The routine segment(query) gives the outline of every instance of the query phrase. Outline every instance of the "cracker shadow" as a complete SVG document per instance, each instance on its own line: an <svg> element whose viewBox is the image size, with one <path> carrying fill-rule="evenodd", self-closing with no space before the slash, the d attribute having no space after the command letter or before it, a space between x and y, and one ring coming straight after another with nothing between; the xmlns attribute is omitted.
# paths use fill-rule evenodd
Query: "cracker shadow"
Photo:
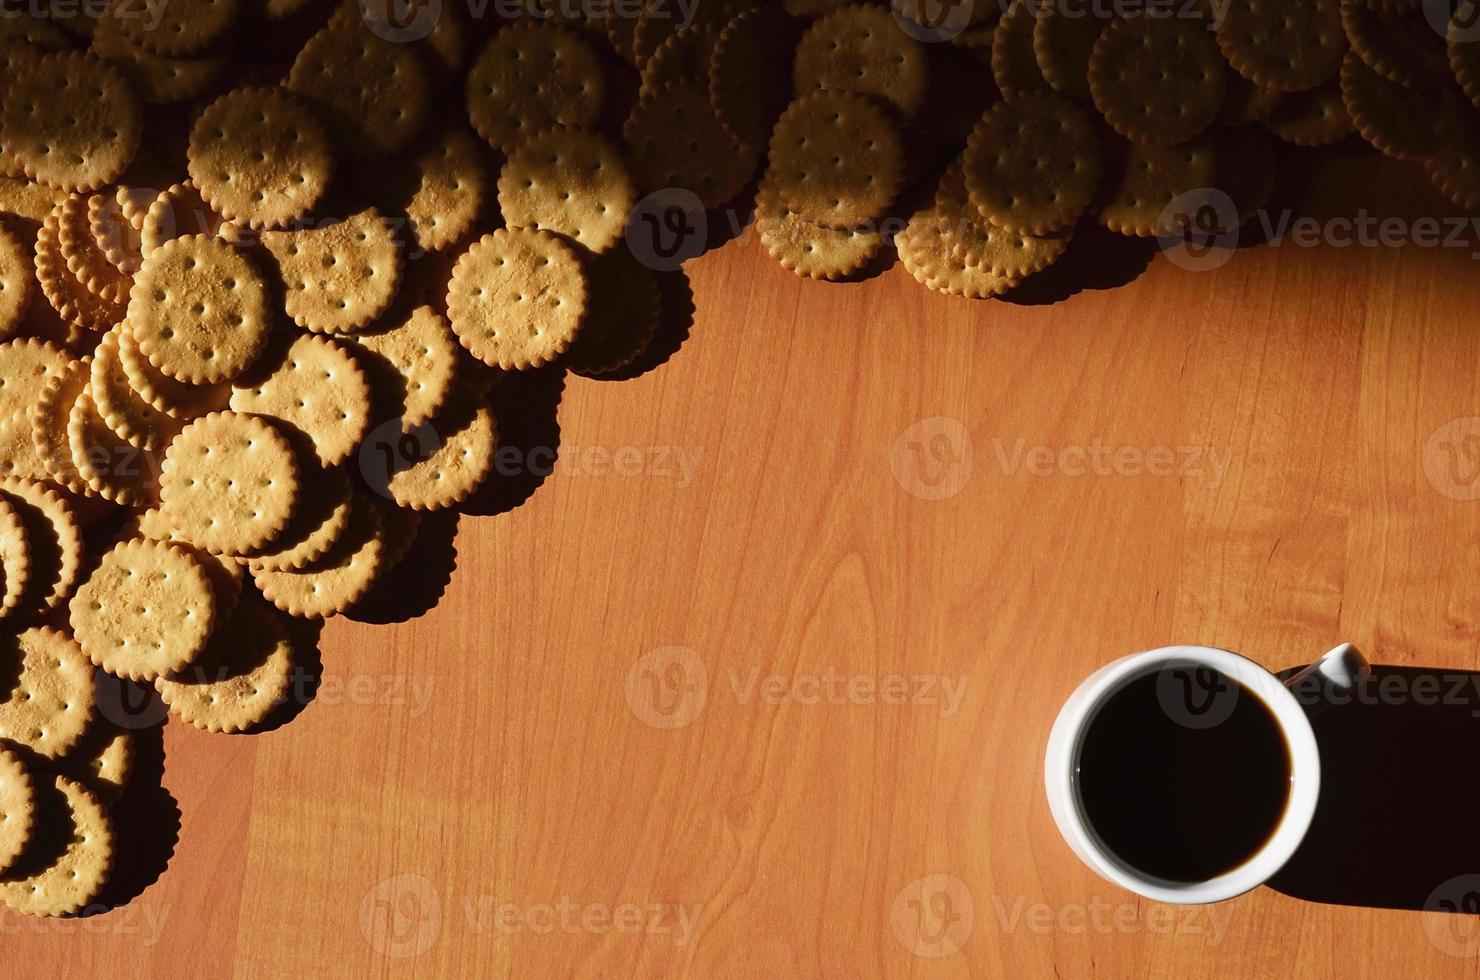
<svg viewBox="0 0 1480 980"><path fill-rule="evenodd" d="M295 661L283 699L260 723L245 730L240 734L259 735L275 731L296 719L315 699L322 683L324 665L320 645L323 622L283 616L281 620L289 632L295 653Z"/></svg>
<svg viewBox="0 0 1480 980"><path fill-rule="evenodd" d="M691 283L686 273L681 269L655 273L660 295L659 321L653 337L645 349L628 365L616 371L600 375L599 380L618 381L635 379L666 364L679 350L689 338L694 321L696 306Z"/></svg>
<svg viewBox="0 0 1480 980"><path fill-rule="evenodd" d="M565 370L557 365L548 365L534 370L511 372L494 386L488 397L498 427L498 443L492 472L481 488L458 508L458 512L472 516L493 516L509 512L527 501L553 472L559 456L560 433L558 411L565 384Z"/></svg>
<svg viewBox="0 0 1480 980"><path fill-rule="evenodd" d="M368 594L344 614L352 621L376 625L385 625L410 621L428 613L439 603L451 581L457 566L456 537L460 515L450 510L423 514L413 545L400 562L377 581Z"/></svg>
<svg viewBox="0 0 1480 980"><path fill-rule="evenodd" d="M1146 272L1160 248L1156 239L1123 236L1110 231L1092 220L1082 219L1075 236L1059 260L1044 270L1026 278L1016 287L999 297L1002 301L1021 306L1041 306L1063 302L1086 290L1112 290L1129 284Z"/></svg>
<svg viewBox="0 0 1480 980"><path fill-rule="evenodd" d="M182 814L177 801L163 785L165 758L163 728L162 723L133 731L134 758L131 776L121 795L110 810L114 837L114 863L109 879L95 901L78 915L85 918L129 904L162 877L174 855L181 829Z"/></svg>

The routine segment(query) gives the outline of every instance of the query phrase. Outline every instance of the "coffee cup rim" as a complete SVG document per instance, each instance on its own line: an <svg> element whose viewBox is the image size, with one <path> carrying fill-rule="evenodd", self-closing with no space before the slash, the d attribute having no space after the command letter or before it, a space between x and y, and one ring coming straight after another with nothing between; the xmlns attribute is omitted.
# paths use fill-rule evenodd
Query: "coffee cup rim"
<svg viewBox="0 0 1480 980"><path fill-rule="evenodd" d="M1130 655L1106 665L1081 684L1061 710L1050 737L1045 766L1045 783L1054 817L1071 848L1102 877L1153 900L1179 904L1201 904L1233 898L1266 882L1288 862L1307 834L1316 810L1322 774L1315 735L1303 708L1275 675L1246 657L1218 648L1178 645ZM1290 762L1290 795L1283 814L1265 844L1238 866L1214 877L1196 882L1169 881L1140 871L1114 855L1091 826L1084 811L1077 780L1077 764L1089 725L1102 705L1131 682L1179 661L1211 667L1234 679L1261 700L1273 716L1288 749Z"/></svg>

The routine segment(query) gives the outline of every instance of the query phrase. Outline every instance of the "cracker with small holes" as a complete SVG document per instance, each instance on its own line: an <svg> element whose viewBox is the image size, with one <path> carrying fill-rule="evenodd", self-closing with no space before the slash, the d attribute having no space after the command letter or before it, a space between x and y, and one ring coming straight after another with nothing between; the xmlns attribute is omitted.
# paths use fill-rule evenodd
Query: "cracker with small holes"
<svg viewBox="0 0 1480 980"><path fill-rule="evenodd" d="M462 127L449 131L410 162L404 177L406 190L400 200L407 218L407 230L415 247L426 252L443 251L466 239L486 207L493 181L484 151Z"/></svg>
<svg viewBox="0 0 1480 980"><path fill-rule="evenodd" d="M1448 90L1433 88L1423 91L1390 81L1374 70L1354 52L1347 54L1340 76L1340 88L1344 104L1355 128L1368 143L1385 155L1402 160L1423 161L1435 153L1451 135L1457 120L1457 107Z"/></svg>
<svg viewBox="0 0 1480 980"><path fill-rule="evenodd" d="M35 817L29 846L0 878L0 901L20 914L45 917L70 915L94 903L106 883L113 863L113 834L108 815L97 797L80 783L63 776L35 778Z"/></svg>
<svg viewBox="0 0 1480 980"><path fill-rule="evenodd" d="M1036 0L1014 0L997 24L991 40L991 68L994 79L1003 96L1010 100L1029 93L1052 91L1038 64L1036 54Z"/></svg>
<svg viewBox="0 0 1480 980"><path fill-rule="evenodd" d="M435 435L434 446L414 459L401 461L389 474L388 491L398 506L418 511L443 509L456 505L471 496L486 480L491 470L497 445L496 423L487 402L468 384L457 385L438 415L426 423Z"/></svg>
<svg viewBox="0 0 1480 980"><path fill-rule="evenodd" d="M341 0L330 23L364 24L375 35L395 41L402 39L413 41L423 56L422 61L429 70L431 86L434 91L454 84L464 71L468 57L468 32L463 5L442 3L438 0L406 0L397 7L382 0ZM418 36L425 26L429 28L424 36Z"/></svg>
<svg viewBox="0 0 1480 980"><path fill-rule="evenodd" d="M177 58L198 55L222 44L231 34L243 12L244 0L171 0L167 3L149 7L134 0L116 0L108 17L120 35L147 50L163 56ZM99 25L98 33L105 29Z"/></svg>
<svg viewBox="0 0 1480 980"><path fill-rule="evenodd" d="M427 69L416 46L384 40L357 19L333 22L311 38L298 54L284 85L310 102L319 113L336 146L355 160L377 159L400 152L410 146L427 119L432 95Z"/></svg>
<svg viewBox="0 0 1480 980"><path fill-rule="evenodd" d="M934 212L945 227L941 237L950 247L954 257L969 267L983 269L998 279L1021 279L1034 274L1053 264L1064 253L1073 237L1074 224L1044 237L1005 231L982 218L970 201L964 178L964 169L959 158L947 167L938 184L934 202Z"/></svg>
<svg viewBox="0 0 1480 980"><path fill-rule="evenodd" d="M1092 54L1104 31L1116 23L1098 4L1087 0L1061 0L1055 3L1032 0L1029 10L1034 14L1033 37L1033 54L1039 69L1048 85L1062 94L1087 100L1091 94L1088 76ZM1153 18L1148 12L1135 19L1145 21Z"/></svg>
<svg viewBox="0 0 1480 980"><path fill-rule="evenodd" d="M1220 174L1215 144L1209 136L1204 136L1180 147L1154 146L1120 141L1113 163L1107 167L1107 185L1097 218L1108 229L1119 234L1140 237L1154 237L1180 234L1195 216L1192 212L1206 197L1197 193L1215 188Z"/></svg>
<svg viewBox="0 0 1480 980"><path fill-rule="evenodd" d="M778 121L770 142L770 176L778 193L791 212L808 221L834 228L858 227L886 213L900 188L903 172L903 152L900 131L882 105L865 96L839 92L817 92L795 100Z"/></svg>
<svg viewBox="0 0 1480 980"><path fill-rule="evenodd" d="M640 80L639 96L656 91L672 83L683 82L695 83L708 77L711 58L720 34L720 29L712 25L703 25L668 36L643 64Z"/></svg>
<svg viewBox="0 0 1480 980"><path fill-rule="evenodd" d="M170 711L189 724L208 732L231 733L249 730L266 719L286 695L294 663L292 641L279 612L254 597L240 603L229 621L213 637L196 660L172 675L157 678L153 684Z"/></svg>
<svg viewBox="0 0 1480 980"><path fill-rule="evenodd" d="M217 554L247 554L265 546L286 526L296 506L299 490L299 465L289 440L268 422L254 416L229 411L211 414L191 422L170 445L163 464L161 485L164 516L186 541Z"/></svg>
<svg viewBox="0 0 1480 980"><path fill-rule="evenodd" d="M159 194L146 210L140 229L140 246L141 258L146 258L156 249L176 239L196 235L220 237L229 242L238 243L242 241L243 232L207 205L191 180L173 185Z"/></svg>
<svg viewBox="0 0 1480 980"><path fill-rule="evenodd" d="M90 192L116 180L137 153L142 132L142 114L138 98L121 74L91 54L64 51L35 58L13 74L0 98L0 155L14 164L29 178L68 191Z"/></svg>
<svg viewBox="0 0 1480 980"><path fill-rule="evenodd" d="M79 575L84 552L81 528L71 505L52 487L38 480L12 477L0 481L0 494L15 510L24 525L30 551L30 573L25 602L33 609L54 609L70 595Z"/></svg>
<svg viewBox="0 0 1480 980"><path fill-rule="evenodd" d="M100 332L109 329L123 318L127 307L109 301L91 291L69 271L61 248L58 216L55 212L48 215L37 234L35 258L36 277L42 292L51 306L64 321L89 331Z"/></svg>
<svg viewBox="0 0 1480 980"><path fill-rule="evenodd" d="M933 291L948 295L979 299L998 296L1017 285L1016 280L995 276L986 268L968 266L955 253L948 238L948 229L933 207L914 214L894 240L903 267L922 285Z"/></svg>
<svg viewBox="0 0 1480 980"><path fill-rule="evenodd" d="M899 27L889 9L876 5L855 4L832 12L815 21L806 31L795 50L794 84L796 96L803 97L815 91L849 92L873 97L892 105L905 120L915 115L924 104L928 89L928 67L923 46Z"/></svg>
<svg viewBox="0 0 1480 980"><path fill-rule="evenodd" d="M755 222L762 246L784 268L798 275L814 279L837 280L855 273L877 254L884 243L884 234L876 228L831 228L811 222L790 212L769 179L764 179L757 192ZM598 300L596 310L602 308Z"/></svg>
<svg viewBox="0 0 1480 980"><path fill-rule="evenodd" d="M287 314L301 327L312 332L333 334L360 329L385 312L396 294L402 275L402 254L392 226L376 208L366 209L339 221L298 230L264 232L261 242L277 262L286 291L285 304Z"/></svg>
<svg viewBox="0 0 1480 980"><path fill-rule="evenodd" d="M136 274L142 263L142 246L140 231L145 212L133 210L134 204L129 189L120 187L112 194L102 193L89 196L87 200L87 223L95 244L112 267L128 277ZM131 214L137 214L138 225L130 218Z"/></svg>
<svg viewBox="0 0 1480 980"><path fill-rule="evenodd" d="M0 339L7 339L15 334L23 323L36 291L34 267L27 248L20 239L4 225L0 223Z"/></svg>
<svg viewBox="0 0 1480 980"><path fill-rule="evenodd" d="M101 21L90 42L91 51L127 78L145 104L174 104L188 102L206 95L216 84L230 63L225 57L215 56L193 57L171 57L155 53L132 40L119 29L114 19Z"/></svg>
<svg viewBox="0 0 1480 980"><path fill-rule="evenodd" d="M79 400L87 394L90 380L90 357L80 362L70 363L41 389L30 412L30 424L28 432L32 447L29 455L23 454L20 447L12 447L12 458L20 467L9 475L32 476L54 482L72 493L86 495L92 492L74 464L68 430L72 413Z"/></svg>
<svg viewBox="0 0 1480 980"><path fill-rule="evenodd" d="M594 255L608 250L621 240L636 200L636 184L619 150L599 134L557 126L522 143L508 155L498 182L498 203L507 225L546 230L578 242Z"/></svg>
<svg viewBox="0 0 1480 980"><path fill-rule="evenodd" d="M618 371L632 363L648 346L655 335L661 312L661 293L654 273L625 248L617 248L586 263L589 291L587 317L563 362L572 370L583 375L598 376Z"/></svg>
<svg viewBox="0 0 1480 980"><path fill-rule="evenodd" d="M507 370L525 369L549 362L567 349L580 327L587 307L588 287L581 260L572 248L552 233L528 228L505 228L485 236L458 259L450 280L447 303L452 330L466 350L485 364Z"/></svg>
<svg viewBox="0 0 1480 980"><path fill-rule="evenodd" d="M968 193L983 217L1004 230L1033 235L1046 235L1072 224L1088 206L1100 187L1101 161L1099 137L1086 114L1066 98L1057 94L1039 93L995 105L981 119L971 133L962 159Z"/></svg>
<svg viewBox="0 0 1480 980"><path fill-rule="evenodd" d="M106 424L89 390L78 397L69 415L67 426L68 445L76 473L94 495L126 507L150 506L156 499L159 481L159 460L156 454L138 449L122 439Z"/></svg>
<svg viewBox="0 0 1480 980"><path fill-rule="evenodd" d="M77 642L65 633L48 627L34 627L0 639L0 657L15 664L15 668L6 668L6 676L17 678L0 705L0 739L8 739L43 757L56 758L66 753L79 739L94 714L94 669Z"/></svg>
<svg viewBox="0 0 1480 980"><path fill-rule="evenodd" d="M128 306L127 324L138 349L161 373L176 380L198 385L219 383L236 377L254 362L266 344L272 328L272 312L266 280L247 254L219 238L195 235L172 240L149 254L135 279Z"/></svg>
<svg viewBox="0 0 1480 980"><path fill-rule="evenodd" d="M357 345L364 355L361 360L373 380L373 389L378 395L387 396L406 430L414 429L433 416L445 401L458 374L458 341L445 317L428 305L421 305L404 316L362 332L343 335L343 339Z"/></svg>
<svg viewBox="0 0 1480 980"><path fill-rule="evenodd" d="M490 39L469 70L464 87L468 117L478 135L496 149L507 152L518 142L555 124L581 128L595 123L601 108L604 88L599 57L589 42L575 32L550 25L521 23L502 28Z"/></svg>
<svg viewBox="0 0 1480 980"><path fill-rule="evenodd" d="M255 368L235 381L230 403L232 411L269 417L288 429L305 437L322 466L333 466L346 460L356 451L369 425L372 395L366 376L350 352L333 340L320 335L298 335L273 347Z"/></svg>
<svg viewBox="0 0 1480 980"><path fill-rule="evenodd" d="M26 524L19 509L4 494L0 492L0 620L16 612L27 593L30 579L32 562L30 538Z"/></svg>
<svg viewBox="0 0 1480 980"><path fill-rule="evenodd" d="M737 16L726 25L714 43L707 74L711 105L722 127L736 143L751 146L764 146L775 123L793 96L790 80L795 53L805 28L803 21L778 8L757 8Z"/></svg>
<svg viewBox="0 0 1480 980"><path fill-rule="evenodd" d="M1453 137L1425 162L1425 168L1433 184L1457 206L1470 210L1480 209L1480 114L1468 109L1459 113Z"/></svg>
<svg viewBox="0 0 1480 980"><path fill-rule="evenodd" d="M117 327L105 334L94 353L91 369L89 390L99 413L110 429L133 447L150 451L162 450L182 427L180 422L156 408L133 387L123 366L120 349L123 327Z"/></svg>
<svg viewBox="0 0 1480 980"><path fill-rule="evenodd" d="M89 292L110 305L125 305L133 280L111 263L93 235L88 215L92 200L104 197L100 194L83 196L75 193L70 195L57 212L58 245L68 270Z"/></svg>
<svg viewBox="0 0 1480 980"><path fill-rule="evenodd" d="M44 389L52 380L65 373L74 362L67 354L51 344L31 338L21 338L0 343L0 418L29 414Z"/></svg>
<svg viewBox="0 0 1480 980"><path fill-rule="evenodd" d="M267 600L289 615L311 619L322 619L339 614L350 608L368 592L385 566L382 506L370 497L356 494L352 505L349 525L332 548L317 560L301 569L283 571L253 570L255 584Z"/></svg>
<svg viewBox="0 0 1480 980"><path fill-rule="evenodd" d="M1464 93L1476 107L1480 107L1480 41L1467 36L1466 25L1460 22L1461 11L1468 9L1462 6L1457 10L1450 24L1447 37L1447 52L1449 64L1454 77Z"/></svg>
<svg viewBox="0 0 1480 980"><path fill-rule="evenodd" d="M0 213L15 216L24 220L32 231L44 221L49 214L65 200L68 192L38 182L22 176L12 176L0 174Z"/></svg>
<svg viewBox="0 0 1480 980"><path fill-rule="evenodd" d="M1093 102L1113 128L1124 137L1141 142L1173 145L1185 142L1207 129L1219 115L1224 103L1227 66L1211 34L1200 21L1176 16L1147 16L1115 21L1102 32L1089 60L1088 79Z"/></svg>
<svg viewBox="0 0 1480 980"><path fill-rule="evenodd" d="M79 588L70 603L70 621L78 643L93 663L114 676L145 682L178 670L194 660L204 648L219 621L213 583L199 561L187 549L161 541L134 539L119 543L102 556L86 581Z"/></svg>
<svg viewBox="0 0 1480 980"><path fill-rule="evenodd" d="M253 573L299 570L317 561L335 545L348 526L353 496L351 481L342 468L328 469L305 468L300 477L299 502L287 525L266 548L246 558L247 566Z"/></svg>
<svg viewBox="0 0 1480 980"><path fill-rule="evenodd" d="M679 188L693 193L705 209L718 208L737 196L756 169L757 153L754 148L736 143L720 124L704 85L679 83L643 95L623 125L623 138L627 148L628 164L641 190L648 193Z"/></svg>
<svg viewBox="0 0 1480 980"><path fill-rule="evenodd" d="M132 732L96 713L78 741L62 758L48 764L45 771L53 775L62 775L74 779L92 792L105 807L111 808L123 794L132 773L134 756Z"/></svg>
<svg viewBox="0 0 1480 980"><path fill-rule="evenodd" d="M119 358L129 385L145 403L158 412L177 420L187 421L225 408L228 404L231 390L229 384L195 385L171 378L159 371L140 351L132 331L125 325L118 335Z"/></svg>
<svg viewBox="0 0 1480 980"><path fill-rule="evenodd" d="M258 230L284 227L308 213L321 201L329 186L334 167L334 151L325 130L305 103L283 89L239 88L220 97L203 110L192 127L188 153L190 178L209 208L226 219Z"/></svg>
<svg viewBox="0 0 1480 980"><path fill-rule="evenodd" d="M1447 61L1444 43L1422 15L1386 13L1351 0L1341 4L1341 17L1344 30L1353 51L1374 71L1391 82L1411 86L1430 86L1447 75Z"/></svg>
<svg viewBox="0 0 1480 980"><path fill-rule="evenodd" d="M121 538L136 537L171 544L183 550L197 561L211 582L218 622L226 620L235 609L242 594L246 567L244 561L235 557L215 554L188 543L170 523L161 506L156 505L140 513L127 522L120 534Z"/></svg>
<svg viewBox="0 0 1480 980"><path fill-rule="evenodd" d="M1295 145L1310 148L1333 144L1350 135L1356 130L1344 101L1338 78L1313 89L1288 93L1263 122L1267 129L1284 141Z"/></svg>
<svg viewBox="0 0 1480 980"><path fill-rule="evenodd" d="M30 770L19 756L8 748L0 745L0 876L9 869L23 852L30 840L32 825L35 815L35 796Z"/></svg>
<svg viewBox="0 0 1480 980"><path fill-rule="evenodd" d="M1311 90L1336 76L1349 44L1341 22L1340 0L1230 0L1215 23L1216 38L1224 57L1239 74L1263 88L1288 92Z"/></svg>

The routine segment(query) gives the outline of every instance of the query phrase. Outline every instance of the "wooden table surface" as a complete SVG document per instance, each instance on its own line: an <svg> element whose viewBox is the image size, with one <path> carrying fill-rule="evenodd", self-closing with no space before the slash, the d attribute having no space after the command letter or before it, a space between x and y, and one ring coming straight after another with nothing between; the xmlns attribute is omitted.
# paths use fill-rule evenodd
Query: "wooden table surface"
<svg viewBox="0 0 1480 980"><path fill-rule="evenodd" d="M1473 782L1480 698L1411 715L1390 759L1347 759L1360 824L1326 828L1297 878L1217 906L1180 909L1147 903L1095 877L1060 841L1042 794L1042 750L1057 708L1083 676L1120 654L1180 641L1222 646L1283 669L1350 639L1378 664L1439 669L1463 681L1478 669L1480 360L1480 234L1461 247L1256 247L1204 273L1095 235L1037 295L980 304L926 293L899 266L847 287L793 279L747 234L687 265L697 311L688 335L661 367L617 384L549 375L522 381L532 422L509 426L508 482L557 440L537 407L558 395L558 465L520 507L460 522L455 573L435 609L402 624L333 623L324 631L318 696L288 725L254 737L209 736L172 722L164 732L164 784L182 815L168 870L127 905L92 919L43 922L0 916L7 975L698 977L1474 976L1480 919L1422 908L1474 908ZM1345 148L1288 178L1304 215L1451 215L1415 172ZM421 558L435 586L446 562L431 550ZM129 841L130 860L148 865L148 839Z"/></svg>

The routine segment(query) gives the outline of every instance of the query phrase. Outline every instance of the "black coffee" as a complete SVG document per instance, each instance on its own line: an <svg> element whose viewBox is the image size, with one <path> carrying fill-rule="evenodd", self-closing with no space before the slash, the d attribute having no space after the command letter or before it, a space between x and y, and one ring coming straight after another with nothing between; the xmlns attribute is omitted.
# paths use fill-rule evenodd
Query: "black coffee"
<svg viewBox="0 0 1480 980"><path fill-rule="evenodd" d="M1099 709L1084 734L1078 767L1078 788L1087 819L1106 847L1127 864L1145 874L1177 882L1200 882L1235 868L1259 851L1271 836L1288 804L1291 764L1287 745L1271 712L1256 695L1222 673L1206 667L1176 667L1132 681Z"/></svg>

